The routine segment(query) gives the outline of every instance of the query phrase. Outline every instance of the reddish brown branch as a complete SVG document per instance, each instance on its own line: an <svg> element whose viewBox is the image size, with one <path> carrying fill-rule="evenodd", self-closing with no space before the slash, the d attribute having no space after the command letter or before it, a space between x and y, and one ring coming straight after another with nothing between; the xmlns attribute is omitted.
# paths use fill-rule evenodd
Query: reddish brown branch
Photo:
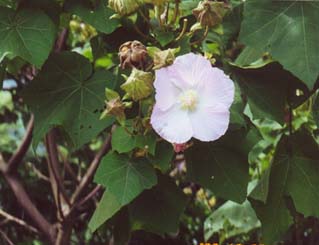
<svg viewBox="0 0 319 245"><path fill-rule="evenodd" d="M46 136L46 145L48 157L48 161L49 167L51 171L57 186L58 186L57 191L58 191L57 196L61 193L65 202L69 205L70 205L70 201L69 200L65 189L63 183L64 182L61 175L60 163L59 163L57 146L55 138L54 130L51 130Z"/></svg>
<svg viewBox="0 0 319 245"><path fill-rule="evenodd" d="M62 155L61 158L63 159L64 167L65 171L68 172L68 173L73 180L74 180L78 185L79 181L77 177L76 174L73 170L70 164L67 160L68 159L64 159Z"/></svg>
<svg viewBox="0 0 319 245"><path fill-rule="evenodd" d="M8 164L6 166L6 172L12 174L16 172L19 164L21 163L23 158L27 152L31 143L32 139L32 135L34 124L34 117L32 114L28 124L26 128L26 132L21 144L15 153L10 159L8 162Z"/></svg>
<svg viewBox="0 0 319 245"><path fill-rule="evenodd" d="M77 206L80 207L82 206L91 199L101 190L102 190L102 186L101 185L97 185L90 193L81 200L78 202Z"/></svg>
<svg viewBox="0 0 319 245"><path fill-rule="evenodd" d="M15 222L15 223L20 225L20 226L24 227L28 230L37 234L39 233L37 229L34 227L28 224L24 221L6 212L1 209L0 210L0 216L2 216L8 221L10 221Z"/></svg>
<svg viewBox="0 0 319 245"><path fill-rule="evenodd" d="M23 139L21 144L13 156L9 160L8 164L5 163L1 156L0 161L0 170L14 194L18 202L21 206L27 213L41 232L52 242L54 239L54 234L55 232L52 225L50 224L38 210L32 202L30 198L24 188L19 179L17 168L20 163L25 155L31 143L32 139L32 133L34 121L34 117L32 115L27 127L25 136Z"/></svg>
<svg viewBox="0 0 319 245"><path fill-rule="evenodd" d="M14 244L9 238L6 234L6 233L1 230L0 229L0 233L3 237L5 241L6 239L7 244L10 245L14 245Z"/></svg>
<svg viewBox="0 0 319 245"><path fill-rule="evenodd" d="M66 40L68 36L69 30L66 28L64 28L61 32L57 40L56 39L55 48L55 52L60 52L65 49L66 44Z"/></svg>
<svg viewBox="0 0 319 245"><path fill-rule="evenodd" d="M12 190L18 202L21 206L27 213L41 232L52 242L54 239L54 234L55 232L52 226L44 217L38 210L34 205L28 195L20 181L17 175L19 174L15 173L17 174L12 174L4 170L7 168L2 166L7 165L2 161L0 161L1 168L0 168L8 184Z"/></svg>
<svg viewBox="0 0 319 245"><path fill-rule="evenodd" d="M93 177L94 174L103 156L110 150L111 146L111 135L109 135L106 139L104 143L99 151L91 163L86 173L82 178L72 197L70 202L73 204L78 200L82 193L88 185Z"/></svg>

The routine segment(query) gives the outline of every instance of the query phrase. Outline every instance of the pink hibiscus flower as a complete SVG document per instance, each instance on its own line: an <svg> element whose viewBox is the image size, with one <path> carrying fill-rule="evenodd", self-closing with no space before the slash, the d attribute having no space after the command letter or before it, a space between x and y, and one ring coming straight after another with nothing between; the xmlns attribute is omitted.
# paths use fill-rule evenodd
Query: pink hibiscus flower
<svg viewBox="0 0 319 245"><path fill-rule="evenodd" d="M155 97L156 101L151 117L151 124L155 131L164 139L175 144L181 144L187 142L193 137L202 141L213 141L224 135L228 127L230 114L229 109L234 99L234 85L232 81L223 71L217 68L213 68L208 60L200 55L191 53L177 57L171 66L156 70L156 78L154 84L156 91Z"/></svg>

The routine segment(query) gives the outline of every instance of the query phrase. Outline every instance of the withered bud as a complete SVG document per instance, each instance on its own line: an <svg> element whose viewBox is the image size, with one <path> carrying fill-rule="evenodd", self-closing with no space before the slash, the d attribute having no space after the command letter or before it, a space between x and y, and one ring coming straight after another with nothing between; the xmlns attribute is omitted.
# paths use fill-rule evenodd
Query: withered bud
<svg viewBox="0 0 319 245"><path fill-rule="evenodd" d="M143 70L147 67L148 61L148 53L146 48L141 42L134 40L136 41L130 41L126 42L120 46L119 51L120 65L122 69L130 68L134 68L138 69Z"/></svg>
<svg viewBox="0 0 319 245"><path fill-rule="evenodd" d="M223 18L226 13L227 9L227 5L224 5L226 4L222 2L218 2L207 0L203 0L205 1L200 1L197 7L192 11L198 22L204 27L212 27L217 25L221 23Z"/></svg>
<svg viewBox="0 0 319 245"><path fill-rule="evenodd" d="M113 9L115 12L121 16L129 15L137 10L141 4L141 0L109 0L109 7Z"/></svg>
<svg viewBox="0 0 319 245"><path fill-rule="evenodd" d="M166 49L168 50L159 51L155 52L154 55L153 59L154 63L154 67L153 68L154 70L171 65L174 62L175 58L176 49Z"/></svg>
<svg viewBox="0 0 319 245"><path fill-rule="evenodd" d="M108 101L106 101L106 108L104 112L102 113L101 118L102 119L106 117L107 116L114 116L120 123L125 120L125 106L120 99L121 98L115 98Z"/></svg>

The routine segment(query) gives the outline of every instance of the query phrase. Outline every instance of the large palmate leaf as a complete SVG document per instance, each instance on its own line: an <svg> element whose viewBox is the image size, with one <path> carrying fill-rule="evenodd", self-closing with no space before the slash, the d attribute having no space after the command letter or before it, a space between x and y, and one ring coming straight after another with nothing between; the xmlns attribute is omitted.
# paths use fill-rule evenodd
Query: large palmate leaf
<svg viewBox="0 0 319 245"><path fill-rule="evenodd" d="M24 7L22 8L27 8L40 9L43 10L58 26L60 19L60 15L62 11L62 9L59 3L55 1L49 0L29 0L27 1L20 1L19 6L19 8Z"/></svg>
<svg viewBox="0 0 319 245"><path fill-rule="evenodd" d="M177 232L179 225L179 220L181 215L185 208L187 199L183 193L176 185L170 177L162 175L158 175L158 184L150 189L144 191L134 200L128 205L129 214L129 221L131 230L139 230L141 229L161 234ZM120 202L119 195L111 192L117 190L121 192L123 188L115 189L111 186L103 195L99 204L89 223L89 226L93 232L105 222L118 213L121 208L121 213L124 209L122 207L128 203L124 204ZM136 190L136 184L130 181L130 190ZM119 184L123 183L119 180Z"/></svg>
<svg viewBox="0 0 319 245"><path fill-rule="evenodd" d="M120 205L126 205L131 201L145 189L148 189L155 185L157 182L155 171L152 167L152 165L144 159L134 160L125 155L120 155L116 153L110 153L104 157L94 177L94 181L108 188L108 191L112 193L116 198Z"/></svg>
<svg viewBox="0 0 319 245"><path fill-rule="evenodd" d="M212 237L215 233L224 234L225 238L226 239L243 234L248 233L253 230L260 227L260 223L252 207L247 199L244 203L240 204L230 201L228 201L211 214L205 221L204 227L205 231L205 241ZM225 227L229 227L229 231L227 228L225 231Z"/></svg>
<svg viewBox="0 0 319 245"><path fill-rule="evenodd" d="M250 149L244 149L253 147L253 143L249 143L250 140L247 133L243 131L238 131L227 134L215 143L197 143L186 152L187 171L188 177L191 181L198 183L204 187L212 190L217 196L240 203L244 202L246 198L248 181L249 180L248 167L248 153ZM234 148L233 142L237 142Z"/></svg>
<svg viewBox="0 0 319 245"><path fill-rule="evenodd" d="M39 74L29 85L23 92L23 97L25 101L30 107L35 116L34 145L37 145L46 132L53 126L61 126L69 137L73 147L77 148L89 141L101 131L112 123L112 119L98 120L104 105L104 91L106 86L112 87L113 75L107 71L101 71L95 72L92 76L92 67L88 60L78 54L70 52L51 55Z"/></svg>
<svg viewBox="0 0 319 245"><path fill-rule="evenodd" d="M275 157L274 161L271 167L269 178L265 178L260 181L269 186L265 204L258 196L258 200L254 199L257 195L252 195L250 200L262 224L263 239L266 244L272 244L279 239L286 233L293 222L293 218L288 208L286 197L291 197L296 210L306 216L314 216L319 217L319 211L314 203L319 203L319 165L318 167L319 152L318 147L312 137L305 132L298 132L297 134L289 137L284 136L280 142Z"/></svg>
<svg viewBox="0 0 319 245"><path fill-rule="evenodd" d="M119 211L122 206L117 199L115 195L108 191L105 191L93 215L90 220L89 225L88 225L92 232L93 232L109 219L116 213Z"/></svg>
<svg viewBox="0 0 319 245"><path fill-rule="evenodd" d="M215 233L219 233L220 240L226 240L232 237L251 232L253 230L260 227L261 224L256 215L248 200L245 200L245 203L240 204L230 201L225 202L224 204L210 214L206 219L204 223L204 236L206 241L210 239ZM256 186L257 180L256 180L249 183L247 192L250 193L252 189Z"/></svg>
<svg viewBox="0 0 319 245"><path fill-rule="evenodd" d="M86 0L72 0L66 3L66 7L68 11L79 16L80 17L89 24L96 28L97 30L108 34L114 31L118 27L120 23L118 19L110 19L111 16L115 14L113 10L109 8L105 0L98 1L98 6L92 6L92 1Z"/></svg>
<svg viewBox="0 0 319 245"><path fill-rule="evenodd" d="M128 131L128 130L123 127L117 127L114 131L112 135L112 148L119 153L124 153L129 152L135 148L138 148L147 150L150 154L154 155L155 153L156 141L156 137L153 135L134 135Z"/></svg>
<svg viewBox="0 0 319 245"><path fill-rule="evenodd" d="M241 96L241 92L240 88L237 83L233 83L235 84L235 95L233 103L231 106L230 111L230 123L233 124L237 125L238 127L245 126L245 121L243 112L245 107L245 103L243 101Z"/></svg>
<svg viewBox="0 0 319 245"><path fill-rule="evenodd" d="M315 1L284 1L262 0L249 0L245 2L244 17L240 34L240 40L245 44L258 50L268 51L274 59L278 61L287 69L307 84L308 88L312 89L319 73L319 53L317 52L319 49L319 28L318 24L319 20L319 3Z"/></svg>
<svg viewBox="0 0 319 245"><path fill-rule="evenodd" d="M56 30L55 26L49 17L39 10L35 10L23 9L17 12L16 12L9 8L0 7L0 58L5 54L12 58L18 56L31 63L39 67L42 65L47 58L52 48L54 42Z"/></svg>
<svg viewBox="0 0 319 245"><path fill-rule="evenodd" d="M294 108L307 98L307 88L302 82L290 73L286 71L277 63L272 63L257 69L235 69L235 74L234 78L238 83L247 99L251 111L254 119L270 119L276 121L281 124L283 124L287 111L287 105L289 102ZM296 96L296 88L305 92L302 96Z"/></svg>
<svg viewBox="0 0 319 245"><path fill-rule="evenodd" d="M160 234L171 233L176 233L178 230L180 217L185 208L187 200L183 192L179 189L171 178L167 176L159 175L158 178L158 185L149 190L144 191L140 196L129 205L129 211L132 229L133 230L144 230Z"/></svg>

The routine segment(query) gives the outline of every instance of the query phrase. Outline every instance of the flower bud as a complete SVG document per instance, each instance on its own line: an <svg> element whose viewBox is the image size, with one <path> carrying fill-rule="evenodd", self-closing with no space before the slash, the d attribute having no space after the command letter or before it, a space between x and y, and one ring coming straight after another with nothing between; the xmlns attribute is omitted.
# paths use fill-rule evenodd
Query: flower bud
<svg viewBox="0 0 319 245"><path fill-rule="evenodd" d="M139 7L141 3L141 0L109 0L109 7L111 8L117 13L121 16L129 15L130 14L136 11Z"/></svg>
<svg viewBox="0 0 319 245"><path fill-rule="evenodd" d="M174 142L173 147L175 153L179 153L184 152L187 148L187 143L177 144L175 144Z"/></svg>
<svg viewBox="0 0 319 245"><path fill-rule="evenodd" d="M226 12L226 7L225 3L221 2L214 2L209 0L199 1L198 7L193 10L193 13L195 17L196 17L198 22L204 27L209 26L207 27L212 27L217 25L220 24Z"/></svg>
<svg viewBox="0 0 319 245"><path fill-rule="evenodd" d="M121 85L121 88L135 101L137 101L147 97L152 93L153 89L153 82L154 78L152 74L153 73L148 72L140 71L142 70L133 69L131 74L127 79L125 83Z"/></svg>
<svg viewBox="0 0 319 245"><path fill-rule="evenodd" d="M119 51L120 65L122 69L130 68L134 68L143 70L147 67L148 61L148 55L146 47L140 42L135 40L136 41L130 41L126 42L120 46Z"/></svg>
<svg viewBox="0 0 319 245"><path fill-rule="evenodd" d="M173 64L173 63L175 59L175 54L177 51L177 49L166 49L168 50L159 51L155 52L153 58L154 66L153 68L154 70L159 69L163 67L169 66L169 65Z"/></svg>

